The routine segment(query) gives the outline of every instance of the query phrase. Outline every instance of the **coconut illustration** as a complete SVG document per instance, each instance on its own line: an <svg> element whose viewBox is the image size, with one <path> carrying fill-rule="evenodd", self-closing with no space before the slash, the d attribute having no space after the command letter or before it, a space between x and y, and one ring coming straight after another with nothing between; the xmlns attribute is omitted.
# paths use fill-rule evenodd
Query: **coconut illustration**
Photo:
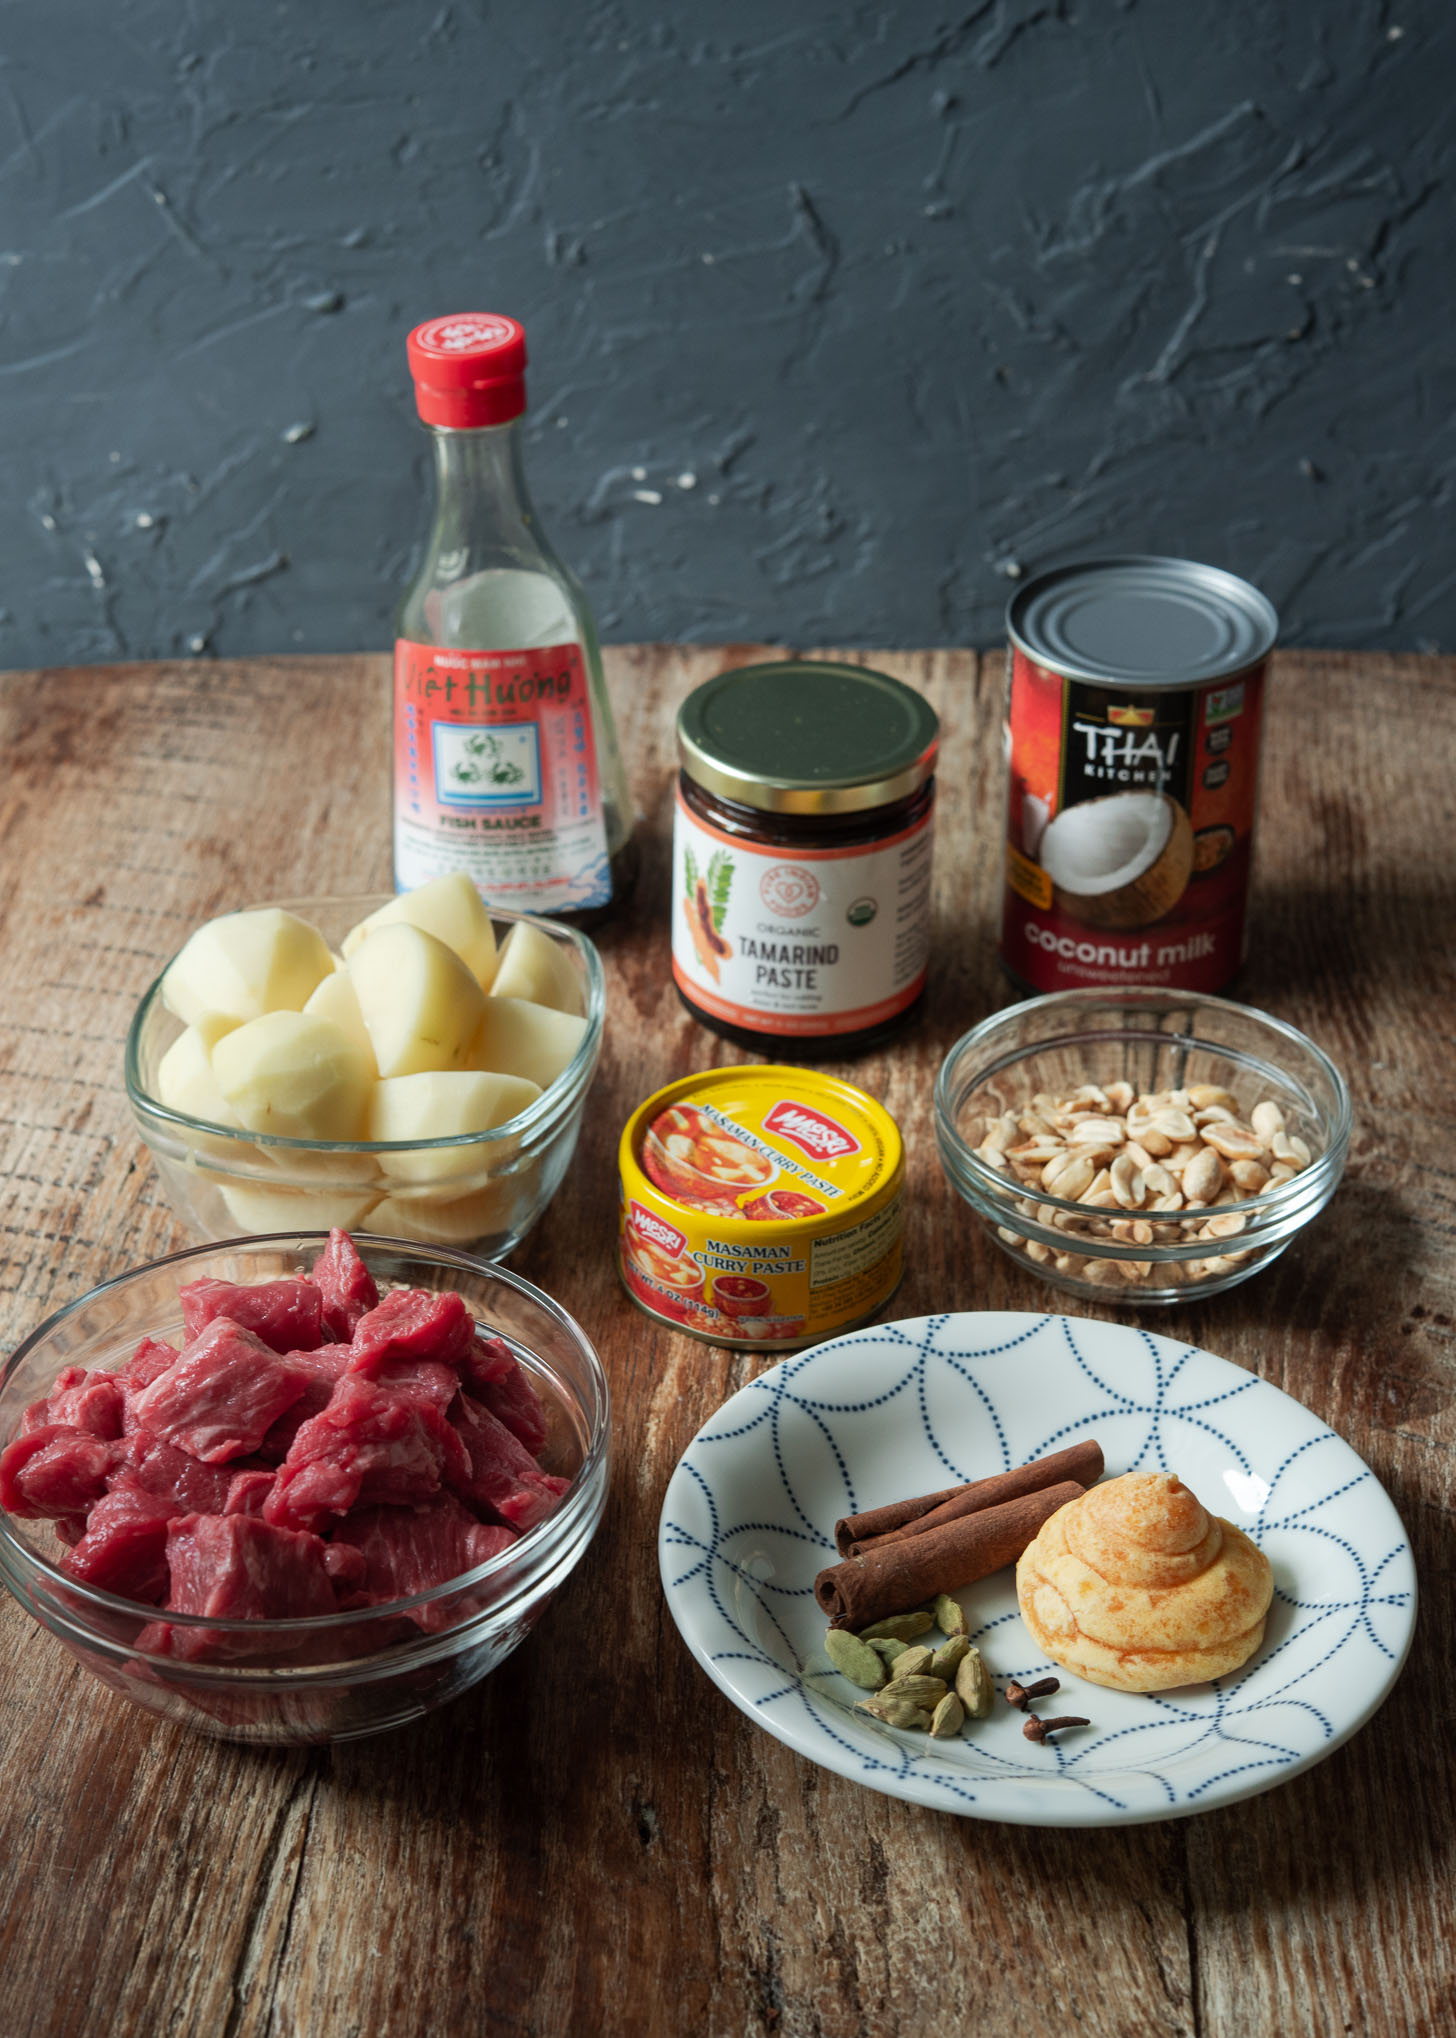
<svg viewBox="0 0 1456 2038"><path fill-rule="evenodd" d="M1041 837L1039 861L1053 882L1057 904L1069 915L1094 928L1133 929L1153 923L1170 911L1184 892L1193 869L1193 834L1188 814L1170 795L1152 791L1132 791L1074 804L1053 817Z"/></svg>
<svg viewBox="0 0 1456 2038"><path fill-rule="evenodd" d="M1049 806L1046 800L1028 791L1023 793L1021 808L1021 823L1022 849L1028 857L1035 859L1048 822Z"/></svg>

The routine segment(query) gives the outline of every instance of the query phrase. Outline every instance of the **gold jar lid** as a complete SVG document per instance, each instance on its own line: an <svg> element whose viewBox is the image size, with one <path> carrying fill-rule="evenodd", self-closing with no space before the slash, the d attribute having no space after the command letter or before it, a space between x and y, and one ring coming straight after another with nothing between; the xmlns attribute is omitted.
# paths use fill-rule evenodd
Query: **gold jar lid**
<svg viewBox="0 0 1456 2038"><path fill-rule="evenodd" d="M676 727L679 760L686 775L708 793L766 812L822 816L863 812L893 803L914 793L934 772L939 733L938 716L921 696L905 684L874 670L824 661L788 660L732 669L698 686L681 705Z"/></svg>

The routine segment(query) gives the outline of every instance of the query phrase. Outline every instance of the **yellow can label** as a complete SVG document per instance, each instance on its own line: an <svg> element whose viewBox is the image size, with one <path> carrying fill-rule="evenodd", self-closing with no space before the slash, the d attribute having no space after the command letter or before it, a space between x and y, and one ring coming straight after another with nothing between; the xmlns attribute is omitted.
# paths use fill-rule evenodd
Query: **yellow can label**
<svg viewBox="0 0 1456 2038"><path fill-rule="evenodd" d="M849 1084L804 1069L770 1066L720 1069L686 1078L650 1098L631 1118L621 1140L620 1268L625 1286L644 1308L691 1334L734 1346L808 1344L861 1321L888 1300L901 1274L903 1149L896 1122L874 1099Z"/></svg>

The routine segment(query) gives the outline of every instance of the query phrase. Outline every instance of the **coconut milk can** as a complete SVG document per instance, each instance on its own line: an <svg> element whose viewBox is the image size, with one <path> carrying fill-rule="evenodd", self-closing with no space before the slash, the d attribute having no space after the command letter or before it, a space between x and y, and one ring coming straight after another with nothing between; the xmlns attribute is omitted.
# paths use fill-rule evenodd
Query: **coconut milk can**
<svg viewBox="0 0 1456 2038"><path fill-rule="evenodd" d="M1041 992L1091 985L1152 984L1217 992L1242 962L1257 790L1265 665L1277 634L1277 616L1262 593L1230 573L1176 559L1131 556L1057 569L1026 585L1009 604L1008 807L1002 958L1015 977Z"/></svg>

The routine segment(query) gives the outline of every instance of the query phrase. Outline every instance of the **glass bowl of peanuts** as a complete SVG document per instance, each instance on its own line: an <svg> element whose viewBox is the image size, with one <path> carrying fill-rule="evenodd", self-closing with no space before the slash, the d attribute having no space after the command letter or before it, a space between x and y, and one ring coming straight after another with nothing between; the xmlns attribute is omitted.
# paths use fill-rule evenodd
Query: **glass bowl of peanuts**
<svg viewBox="0 0 1456 2038"><path fill-rule="evenodd" d="M943 1062L934 1094L937 1143L949 1179L1009 1254L1061 1290L1099 1301L1157 1307L1222 1292L1266 1266L1331 1199L1344 1169L1352 1110L1345 1079L1319 1047L1292 1027L1258 1010L1204 994L1151 988L1075 991L1038 997L998 1013L963 1036Z"/></svg>

